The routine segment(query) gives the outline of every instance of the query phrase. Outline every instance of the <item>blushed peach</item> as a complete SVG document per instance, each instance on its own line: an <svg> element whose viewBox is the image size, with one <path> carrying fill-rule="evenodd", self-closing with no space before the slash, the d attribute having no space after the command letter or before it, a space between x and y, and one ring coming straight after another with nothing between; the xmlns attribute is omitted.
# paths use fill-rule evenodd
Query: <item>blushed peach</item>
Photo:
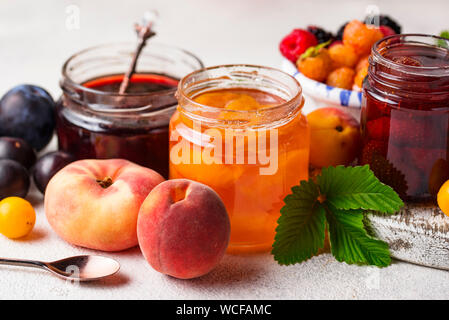
<svg viewBox="0 0 449 320"><path fill-rule="evenodd" d="M114 159L110 160L82 160L74 162L62 169L50 180L45 193L45 210L48 221L55 232L62 238L72 244L92 249L107 251L120 251L137 245L137 218L140 207L145 198L156 185L164 181L163 177L153 170L140 166L126 160Z"/></svg>
<svg viewBox="0 0 449 320"><path fill-rule="evenodd" d="M175 179L163 182L153 189L143 203L138 216L137 233L140 247L146 259L153 268L162 273L181 279L188 279L201 276L211 271L221 260L229 243L230 231L230 222L224 204L216 192L206 185L185 179Z"/></svg>
<svg viewBox="0 0 449 320"><path fill-rule="evenodd" d="M349 165L358 155L361 141L360 130L358 121L349 114L339 109L330 107L326 108L321 108L314 111L307 115L307 119L310 127L310 164L317 168L340 165Z"/></svg>

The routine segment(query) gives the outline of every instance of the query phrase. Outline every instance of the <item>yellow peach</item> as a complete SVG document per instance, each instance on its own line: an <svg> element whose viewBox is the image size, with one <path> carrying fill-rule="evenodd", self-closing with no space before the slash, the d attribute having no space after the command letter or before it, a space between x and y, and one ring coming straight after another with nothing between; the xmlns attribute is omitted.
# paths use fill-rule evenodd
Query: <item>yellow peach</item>
<svg viewBox="0 0 449 320"><path fill-rule="evenodd" d="M349 114L339 109L330 107L315 110L306 116L310 127L310 164L317 168L339 165L349 165L357 156L359 151L361 138L358 121Z"/></svg>

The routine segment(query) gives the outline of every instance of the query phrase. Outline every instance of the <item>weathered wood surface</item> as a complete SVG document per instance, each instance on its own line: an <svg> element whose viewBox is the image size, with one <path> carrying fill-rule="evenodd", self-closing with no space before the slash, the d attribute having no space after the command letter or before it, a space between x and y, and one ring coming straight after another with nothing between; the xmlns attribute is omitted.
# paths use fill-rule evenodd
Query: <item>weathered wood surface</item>
<svg viewBox="0 0 449 320"><path fill-rule="evenodd" d="M393 216L369 214L367 217L370 223L372 231L376 237L385 241L389 244L392 256L397 259L417 264L432 267L449 270L449 217L443 214L439 208L433 204L408 204L397 214Z"/></svg>

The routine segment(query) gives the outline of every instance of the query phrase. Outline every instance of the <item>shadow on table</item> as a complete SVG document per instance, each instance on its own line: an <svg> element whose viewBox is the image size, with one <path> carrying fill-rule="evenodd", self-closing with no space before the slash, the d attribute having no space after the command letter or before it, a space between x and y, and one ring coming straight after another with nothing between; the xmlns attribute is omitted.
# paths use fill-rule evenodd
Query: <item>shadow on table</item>
<svg viewBox="0 0 449 320"><path fill-rule="evenodd" d="M129 283L131 279L126 273L122 266L118 273L114 275L101 280L89 282L81 282L80 285L86 287L98 287L105 288L120 287L125 285ZM91 251L91 254L97 254L104 255L117 260L120 263L121 258L126 257L139 258L144 259L138 246L123 251L107 253L108 252L99 252L94 250L84 249L85 250Z"/></svg>
<svg viewBox="0 0 449 320"><path fill-rule="evenodd" d="M36 228L26 236L21 238L14 239L14 241L19 242L27 242L27 243L41 240L47 236L47 233L40 229Z"/></svg>
<svg viewBox="0 0 449 320"><path fill-rule="evenodd" d="M84 287L91 287L112 288L120 287L126 285L130 280L130 279L127 275L122 272L118 272L117 274L101 280L89 282L80 282L80 285Z"/></svg>
<svg viewBox="0 0 449 320"><path fill-rule="evenodd" d="M230 287L234 288L239 287L247 287L249 283L254 284L257 280L261 278L261 275L266 273L265 267L269 264L268 260L272 259L268 253L263 254L239 255L231 255L227 254L215 269L203 276L195 279L183 280L167 276L168 282L176 282L181 285L183 281L191 288L195 288L199 289L203 288L212 289L216 289L226 287Z"/></svg>

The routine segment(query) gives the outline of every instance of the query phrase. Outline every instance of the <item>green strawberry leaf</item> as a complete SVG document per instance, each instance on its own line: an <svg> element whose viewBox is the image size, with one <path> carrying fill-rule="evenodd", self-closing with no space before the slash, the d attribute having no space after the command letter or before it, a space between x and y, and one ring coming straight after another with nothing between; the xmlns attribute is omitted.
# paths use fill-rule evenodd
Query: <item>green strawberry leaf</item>
<svg viewBox="0 0 449 320"><path fill-rule="evenodd" d="M437 45L444 48L448 48L448 46L447 41L443 40L438 40L437 43ZM441 38L449 39L449 31L447 30L445 30L441 32L440 35Z"/></svg>
<svg viewBox="0 0 449 320"><path fill-rule="evenodd" d="M317 178L317 182L319 186L321 194L325 195L326 202L337 209L344 210L358 209L369 210L392 214L398 211L404 204L395 191L390 187L380 182L366 164L365 166L347 167L342 166L323 168L321 174Z"/></svg>
<svg viewBox="0 0 449 320"><path fill-rule="evenodd" d="M301 181L300 186L292 187L292 193L284 199L285 205L281 211L272 252L276 261L280 264L286 265L304 261L317 254L319 249L324 247L325 227L328 226L332 253L338 261L344 261L350 264L367 264L382 267L388 266L391 262L388 244L372 237L367 232L368 226L364 225L364 214L368 211L380 212L390 214L397 212L403 204L396 192L390 187L380 182L375 176L368 166L349 167L337 166L322 169L321 174L316 177L316 183L312 178L307 181Z"/></svg>
<svg viewBox="0 0 449 320"><path fill-rule="evenodd" d="M338 261L350 264L364 264L374 265L380 267L385 267L391 264L391 259L388 244L382 241L374 239L368 235L364 228L363 219L363 210L340 210L330 205L326 211L326 218L329 226L329 230L331 247L331 252Z"/></svg>
<svg viewBox="0 0 449 320"><path fill-rule="evenodd" d="M311 180L309 181L301 181L300 186L296 186L292 188L292 193L284 199L285 205L281 210L281 215L278 221L278 225L272 251L275 260L282 265L287 265L307 260L317 253L319 249L324 247L325 229L325 210L318 200L319 192L318 186Z"/></svg>
<svg viewBox="0 0 449 320"><path fill-rule="evenodd" d="M331 40L328 41L320 44L319 44L316 46L309 47L299 58L299 60L302 60L310 57L314 57L318 55L320 50L323 48L324 48L330 44L331 42Z"/></svg>

